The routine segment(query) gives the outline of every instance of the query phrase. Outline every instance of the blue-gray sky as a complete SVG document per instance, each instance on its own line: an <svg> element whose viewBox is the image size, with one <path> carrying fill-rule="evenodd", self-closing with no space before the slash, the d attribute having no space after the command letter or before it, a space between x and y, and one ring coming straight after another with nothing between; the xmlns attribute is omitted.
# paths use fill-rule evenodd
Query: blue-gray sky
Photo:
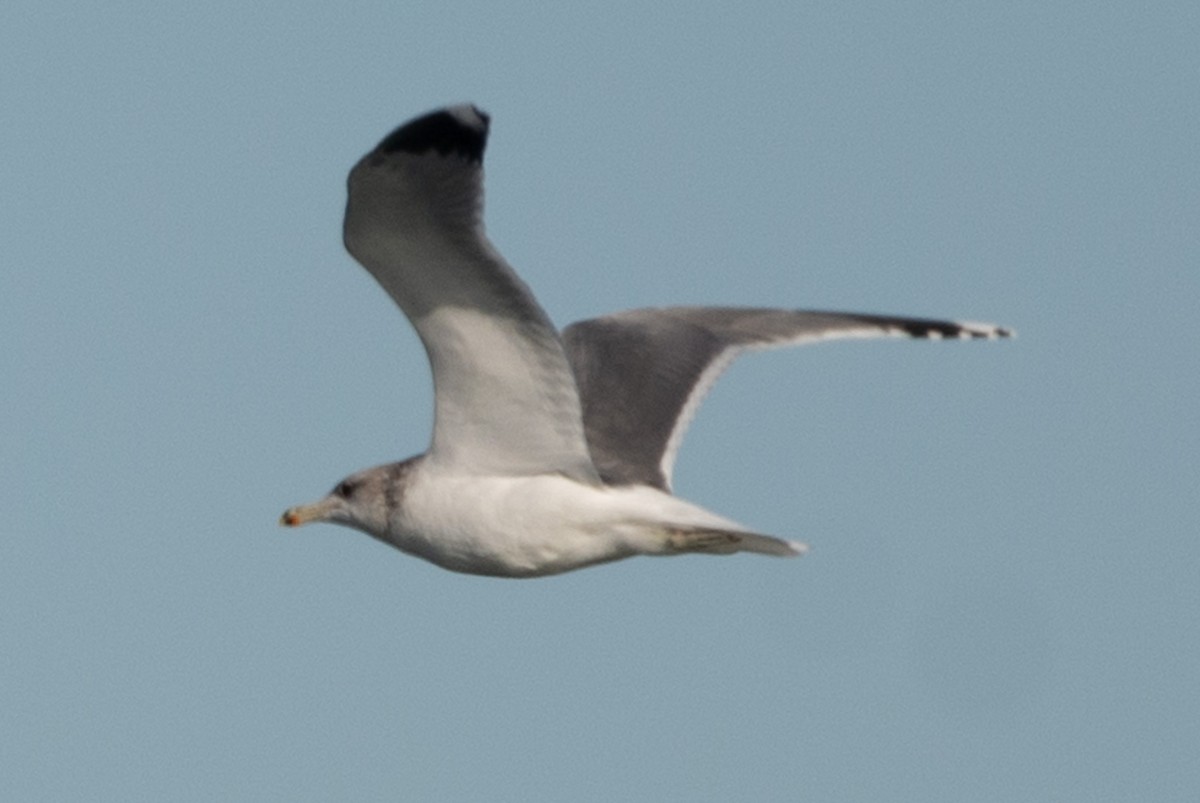
<svg viewBox="0 0 1200 803"><path fill-rule="evenodd" d="M1200 335L1200 13L1195 3L795 3L658 5L639 3L77 3L9 0L0 16L0 511L0 795L7 799L1184 801L1200 796L1200 413ZM422 350L401 315L340 246L345 172L394 125L443 103L473 101L494 115L487 164L489 233L560 324L628 306L673 303L769 304L992 320L1020 330L1006 343L851 342L748 357L729 372L702 410L678 460L679 493L763 531L812 543L805 559L641 559L542 581L503 581L450 575L340 527L278 528L282 508L321 494L346 472L425 449L432 393Z"/></svg>

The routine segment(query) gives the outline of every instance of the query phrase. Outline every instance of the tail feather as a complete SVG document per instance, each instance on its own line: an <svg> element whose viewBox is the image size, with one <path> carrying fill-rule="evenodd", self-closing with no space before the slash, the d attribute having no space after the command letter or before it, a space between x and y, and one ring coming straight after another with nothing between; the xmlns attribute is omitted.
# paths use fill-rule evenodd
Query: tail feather
<svg viewBox="0 0 1200 803"><path fill-rule="evenodd" d="M781 557L792 557L805 554L808 550L808 544L744 531L694 527L668 530L668 544L671 553L733 554L739 552L750 552Z"/></svg>

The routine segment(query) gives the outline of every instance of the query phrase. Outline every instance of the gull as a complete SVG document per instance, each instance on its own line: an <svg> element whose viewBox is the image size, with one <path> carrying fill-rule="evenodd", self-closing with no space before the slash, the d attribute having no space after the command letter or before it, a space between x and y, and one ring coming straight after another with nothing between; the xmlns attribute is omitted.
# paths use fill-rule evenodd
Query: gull
<svg viewBox="0 0 1200 803"><path fill-rule="evenodd" d="M456 572L503 577L547 576L638 555L759 553L776 557L805 554L808 545L763 534L673 495L670 478L682 438L699 405L722 371L742 352L837 339L885 337L984 339L1009 337L1009 329L987 324L847 313L736 307L678 307L635 309L577 322L559 333L527 287L486 238L482 220L482 162L491 118L467 103L436 110L400 126L357 163L349 175L343 239L348 252L367 269L411 321L426 351L433 375L435 410L431 447L422 455L353 473L317 502L289 508L280 521L289 527L319 521L349 526L409 554Z"/></svg>

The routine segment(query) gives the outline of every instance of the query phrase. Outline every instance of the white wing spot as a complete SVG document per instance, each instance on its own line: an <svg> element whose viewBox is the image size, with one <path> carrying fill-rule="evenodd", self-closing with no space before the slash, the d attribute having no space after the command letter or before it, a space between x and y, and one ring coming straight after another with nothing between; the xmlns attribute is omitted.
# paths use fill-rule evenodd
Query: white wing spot
<svg viewBox="0 0 1200 803"><path fill-rule="evenodd" d="M473 104L462 104L446 108L445 111L465 126L475 130L481 130L485 127L485 123L478 110Z"/></svg>

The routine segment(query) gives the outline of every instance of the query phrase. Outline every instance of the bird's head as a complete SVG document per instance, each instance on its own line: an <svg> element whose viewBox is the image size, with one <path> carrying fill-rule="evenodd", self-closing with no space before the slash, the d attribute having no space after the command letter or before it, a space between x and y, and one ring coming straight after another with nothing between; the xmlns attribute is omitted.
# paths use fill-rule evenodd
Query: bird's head
<svg viewBox="0 0 1200 803"><path fill-rule="evenodd" d="M405 478L410 463L406 461L367 469L348 476L336 485L331 492L321 499L310 504L298 505L287 509L280 518L280 525L294 527L313 522L329 522L358 529L374 537L385 540L389 520L402 499Z"/></svg>

